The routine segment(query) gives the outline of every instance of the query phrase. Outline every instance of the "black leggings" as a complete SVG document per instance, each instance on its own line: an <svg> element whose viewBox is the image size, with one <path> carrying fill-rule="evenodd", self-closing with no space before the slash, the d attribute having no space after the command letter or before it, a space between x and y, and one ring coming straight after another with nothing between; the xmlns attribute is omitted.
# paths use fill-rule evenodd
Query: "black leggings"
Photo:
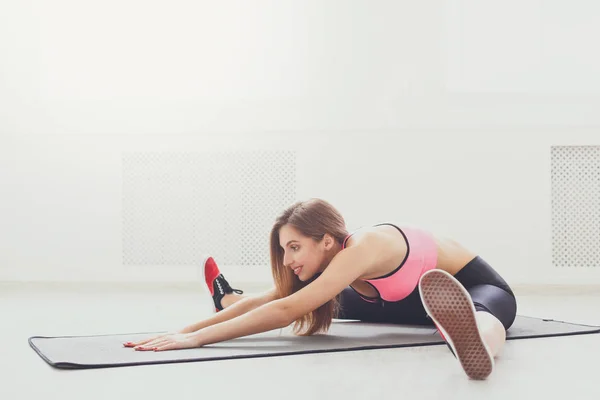
<svg viewBox="0 0 600 400"><path fill-rule="evenodd" d="M507 331L515 320L517 308L515 296L510 287L498 273L485 261L481 257L477 256L466 265L454 276L468 291L473 301L476 310L490 313L500 320ZM361 320L367 322L419 325L433 325L433 321L428 317L422 303L419 292L418 287L405 299L394 302L382 300L372 303L361 298L352 288L348 287L339 295L340 309L336 318L345 319Z"/></svg>

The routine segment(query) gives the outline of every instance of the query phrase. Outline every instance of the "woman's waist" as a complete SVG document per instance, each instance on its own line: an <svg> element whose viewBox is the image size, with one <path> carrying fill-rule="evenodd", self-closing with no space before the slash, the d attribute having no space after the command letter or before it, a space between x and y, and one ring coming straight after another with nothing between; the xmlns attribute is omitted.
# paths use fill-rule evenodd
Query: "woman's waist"
<svg viewBox="0 0 600 400"><path fill-rule="evenodd" d="M441 236L433 236L436 246L437 259L436 268L441 269L453 275L459 271L478 255L457 241L447 237Z"/></svg>

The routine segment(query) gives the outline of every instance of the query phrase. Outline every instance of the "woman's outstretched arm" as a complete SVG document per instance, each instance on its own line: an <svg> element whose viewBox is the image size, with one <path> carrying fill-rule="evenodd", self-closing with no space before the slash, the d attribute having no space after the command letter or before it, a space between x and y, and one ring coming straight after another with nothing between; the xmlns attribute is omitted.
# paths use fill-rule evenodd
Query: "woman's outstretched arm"
<svg viewBox="0 0 600 400"><path fill-rule="evenodd" d="M190 334L205 328L231 319L244 314L254 309L277 299L276 289L274 288L262 294L255 296L247 296L228 307L208 318L187 326L182 329L170 334L163 334L151 337L135 342L130 342L124 343L124 347L131 347L139 349L152 343L156 343L158 340L170 335L177 334Z"/></svg>
<svg viewBox="0 0 600 400"><path fill-rule="evenodd" d="M158 341L146 344L143 349L159 351L193 347L197 347L286 327L302 316L316 309L335 297L353 282L364 274L373 265L377 256L378 246L373 245L370 238L364 238L359 244L341 251L335 256L322 274L307 286L292 295L268 303L254 309L242 315L183 336L174 335Z"/></svg>
<svg viewBox="0 0 600 400"><path fill-rule="evenodd" d="M244 314L254 309L277 299L275 287L267 292L263 294L255 296L247 296L228 307L208 318L186 327L179 332L181 333L192 333L210 326L227 321Z"/></svg>

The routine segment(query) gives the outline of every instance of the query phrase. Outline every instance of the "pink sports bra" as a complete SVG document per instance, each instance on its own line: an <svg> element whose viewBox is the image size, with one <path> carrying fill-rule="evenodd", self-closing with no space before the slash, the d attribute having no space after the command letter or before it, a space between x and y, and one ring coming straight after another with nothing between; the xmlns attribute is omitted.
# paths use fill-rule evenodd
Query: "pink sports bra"
<svg viewBox="0 0 600 400"><path fill-rule="evenodd" d="M368 297L361 294L353 288L353 290L365 300L371 302L376 302L381 299L389 302L399 301L411 294L418 284L420 277L427 271L435 268L437 264L437 247L435 241L430 233L420 229L404 227L402 228L390 223L382 223L374 226L387 225L394 226L404 237L407 244L407 252L405 257L401 264L393 271L383 276L364 280L369 284L379 293L379 297ZM349 234L345 239L341 248L346 248L347 239L353 235Z"/></svg>

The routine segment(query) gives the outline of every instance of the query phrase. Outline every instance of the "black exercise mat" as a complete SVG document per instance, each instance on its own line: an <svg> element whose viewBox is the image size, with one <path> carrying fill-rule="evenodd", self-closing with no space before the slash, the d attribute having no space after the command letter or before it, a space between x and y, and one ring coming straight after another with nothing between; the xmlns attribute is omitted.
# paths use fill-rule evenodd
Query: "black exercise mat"
<svg viewBox="0 0 600 400"><path fill-rule="evenodd" d="M85 336L66 336L52 337L34 336L29 338L29 344L47 363L56 368L73 369L101 368L170 363L191 362L258 357L266 357L315 353L408 347L445 344L434 328L426 327L368 323L353 321L334 320L328 333L306 337L294 336L290 327L209 345L199 348L157 352L149 351L136 351L131 348L123 347L123 343L129 341L133 342L163 332L154 332ZM586 334L600 333L600 326L594 326L522 316L518 316L507 334L507 340Z"/></svg>

